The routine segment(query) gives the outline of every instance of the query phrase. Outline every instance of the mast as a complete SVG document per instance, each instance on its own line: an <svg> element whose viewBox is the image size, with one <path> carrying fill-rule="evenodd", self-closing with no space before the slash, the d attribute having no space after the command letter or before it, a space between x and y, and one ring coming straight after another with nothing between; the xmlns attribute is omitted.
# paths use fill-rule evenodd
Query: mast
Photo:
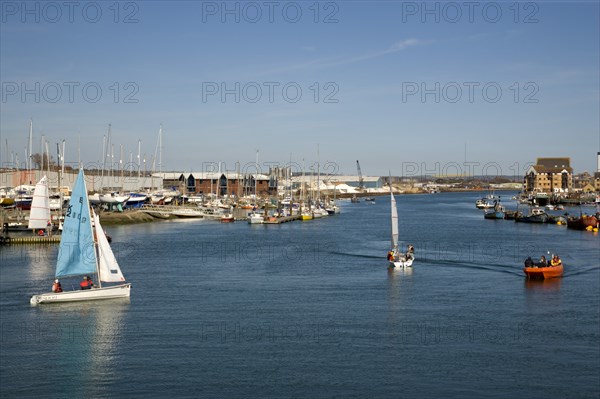
<svg viewBox="0 0 600 399"><path fill-rule="evenodd" d="M254 200L256 204L258 202L257 195L258 178L259 168L259 162L258 158L259 154L259 150L257 148L256 153L256 173L254 181L255 185L254 190L254 194L255 198Z"/></svg>
<svg viewBox="0 0 600 399"><path fill-rule="evenodd" d="M303 158L302 177L300 185L300 201L299 199L300 206L299 211L302 216L303 207L304 203L304 179L305 173L304 175L305 163Z"/></svg>
<svg viewBox="0 0 600 399"><path fill-rule="evenodd" d="M97 238L95 234L94 230L92 226L92 220L90 220L88 224L91 233L91 237L93 237L95 254L95 264L97 277L99 288L102 288L101 277L98 258L99 256L99 251ZM83 180L83 191L85 198L86 202L85 206L90 210L90 218L94 219L94 224L96 215L94 211L90 206L89 201L87 194L87 186L84 177Z"/></svg>
<svg viewBox="0 0 600 399"><path fill-rule="evenodd" d="M293 202L293 198L292 179L292 154L290 151L290 160L289 167L287 171L288 176L289 180L290 192L290 216L292 216Z"/></svg>
<svg viewBox="0 0 600 399"><path fill-rule="evenodd" d="M65 174L65 145L66 141L67 140L63 139L63 149L60 155L60 170L63 175ZM78 162L81 163L81 161Z"/></svg>
<svg viewBox="0 0 600 399"><path fill-rule="evenodd" d="M31 170L31 166L32 168L31 161L32 154L33 136L32 119L30 119L29 136L28 142L27 161L27 166L28 172L32 171ZM28 173L28 174L29 177L29 173Z"/></svg>
<svg viewBox="0 0 600 399"><path fill-rule="evenodd" d="M306 184L305 179L305 175L306 163L304 157L303 160L303 165L302 176L301 195L301 204L304 205L304 201L306 200L305 195L305 188Z"/></svg>
<svg viewBox="0 0 600 399"><path fill-rule="evenodd" d="M391 238L392 250L396 250L398 246L399 233L398 218L396 203L393 193L393 189L391 179L391 172L389 172L390 197L391 211Z"/></svg>
<svg viewBox="0 0 600 399"><path fill-rule="evenodd" d="M96 256L95 258L97 279L99 287L100 288L102 288L102 279L100 271L99 262L100 253L98 239L96 233L95 235L94 227L92 227L92 223L89 224L91 231L92 229L92 236L94 239L94 244ZM92 216L94 220L94 225L95 225L97 217L92 207L91 212ZM88 205L89 207L89 202Z"/></svg>
<svg viewBox="0 0 600 399"><path fill-rule="evenodd" d="M162 124L160 124L159 135L159 173L162 173L162 156L163 144L162 142L163 128Z"/></svg>
<svg viewBox="0 0 600 399"><path fill-rule="evenodd" d="M228 171L225 171L224 174L226 178L226 204L230 204L230 208L232 203L230 195L229 180Z"/></svg>
<svg viewBox="0 0 600 399"><path fill-rule="evenodd" d="M112 178L114 177L114 145L115 144L111 143L111 160L109 173L110 173L109 175L111 179L109 184L113 184ZM111 187L110 185L109 187Z"/></svg>
<svg viewBox="0 0 600 399"><path fill-rule="evenodd" d="M123 158L124 154L124 149L122 144L120 144L120 157L119 161L120 175L120 182L121 186L123 184L124 170Z"/></svg>
<svg viewBox="0 0 600 399"><path fill-rule="evenodd" d="M320 159L319 144L317 144L317 166L318 170L317 179L317 200L316 204L318 208L320 204Z"/></svg>
<svg viewBox="0 0 600 399"><path fill-rule="evenodd" d="M63 198L62 183L62 177L64 173L64 159L65 145L65 141L63 138L62 145L62 153L57 142L57 161L60 162L60 168L58 172L58 179L59 199L60 203L59 214L59 224L61 223L60 218L62 215Z"/></svg>
<svg viewBox="0 0 600 399"><path fill-rule="evenodd" d="M45 148L44 143L45 139L44 134L41 134L40 141L40 152L39 152L41 160L40 158L40 161L39 170L42 171L44 170L44 158Z"/></svg>
<svg viewBox="0 0 600 399"><path fill-rule="evenodd" d="M154 182L155 164L155 157L156 156L152 155L151 160L152 160L151 165L151 186L150 190L153 191L154 191Z"/></svg>
<svg viewBox="0 0 600 399"><path fill-rule="evenodd" d="M241 188L240 175L240 164L238 160L236 167L236 172L237 190L237 195L238 203L241 196L241 191L240 193Z"/></svg>
<svg viewBox="0 0 600 399"><path fill-rule="evenodd" d="M156 159L158 154L159 160L159 178L162 171L162 124L160 124L158 138L154 156L152 164L152 189L154 189L154 174L156 171Z"/></svg>
<svg viewBox="0 0 600 399"><path fill-rule="evenodd" d="M103 170L104 169L106 168L106 158L110 158L111 138L111 125L109 122L108 131L106 138L105 147L106 145L105 152L105 157ZM108 173L109 177L111 175L110 171L110 169ZM104 181L102 181L102 186L104 186ZM112 163L110 164L111 168L112 168Z"/></svg>
<svg viewBox="0 0 600 399"><path fill-rule="evenodd" d="M24 149L24 156L25 158L27 171L29 172L29 160L30 158L27 153L28 151L26 146ZM23 174L20 174L20 184L22 185L24 181L23 178ZM26 176L27 178L29 174L27 172Z"/></svg>
<svg viewBox="0 0 600 399"><path fill-rule="evenodd" d="M101 174L101 186L103 181L104 176L104 172L106 165L106 147L107 149L106 140L106 135L103 135L102 157L103 160ZM110 129L110 123L109 125L109 131Z"/></svg>
<svg viewBox="0 0 600 399"><path fill-rule="evenodd" d="M141 140L138 140L138 152L137 156L138 170L138 179L142 178L141 177L141 160L140 156L141 150Z"/></svg>
<svg viewBox="0 0 600 399"><path fill-rule="evenodd" d="M50 168L50 154L48 145L48 141L45 141L45 146L47 162L47 170L49 176ZM43 160L43 155L42 157L42 162Z"/></svg>
<svg viewBox="0 0 600 399"><path fill-rule="evenodd" d="M221 183L220 179L222 171L221 170L221 161L219 161L218 168L218 175L216 181L216 197L219 202L221 187Z"/></svg>

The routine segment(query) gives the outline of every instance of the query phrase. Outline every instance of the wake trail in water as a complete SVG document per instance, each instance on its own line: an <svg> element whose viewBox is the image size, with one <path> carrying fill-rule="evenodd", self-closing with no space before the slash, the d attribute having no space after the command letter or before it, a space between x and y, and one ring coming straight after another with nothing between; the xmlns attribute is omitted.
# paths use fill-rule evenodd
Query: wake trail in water
<svg viewBox="0 0 600 399"><path fill-rule="evenodd" d="M503 264L495 264L487 265L479 263L473 262L458 261L448 260L423 260L427 262L427 263L435 265L444 266L448 266L454 268L473 270L473 269L478 270L493 271L491 272L504 273L514 275L522 275L522 271L520 268L516 269L513 265Z"/></svg>
<svg viewBox="0 0 600 399"><path fill-rule="evenodd" d="M379 256L362 254L348 253L344 252L332 251L331 252L327 252L333 255L340 255L350 257L358 258L377 259L384 259L385 261L385 256Z"/></svg>
<svg viewBox="0 0 600 399"><path fill-rule="evenodd" d="M600 265L596 265L598 266L589 267L575 270L570 269L565 271L563 275L565 277L573 276L590 274L593 272L600 270Z"/></svg>

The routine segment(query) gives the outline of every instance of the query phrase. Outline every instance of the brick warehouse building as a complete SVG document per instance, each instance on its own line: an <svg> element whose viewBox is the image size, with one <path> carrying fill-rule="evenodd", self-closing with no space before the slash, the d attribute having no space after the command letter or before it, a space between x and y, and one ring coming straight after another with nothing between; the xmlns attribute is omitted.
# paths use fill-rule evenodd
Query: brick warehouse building
<svg viewBox="0 0 600 399"><path fill-rule="evenodd" d="M166 173L162 174L164 187L173 187L178 188L183 192L189 194L202 194L206 195L211 193L221 196L231 195L238 196L252 195L255 191L255 182L256 184L256 193L260 196L266 196L277 195L277 178L261 174L243 174L235 172L194 172L190 173Z"/></svg>

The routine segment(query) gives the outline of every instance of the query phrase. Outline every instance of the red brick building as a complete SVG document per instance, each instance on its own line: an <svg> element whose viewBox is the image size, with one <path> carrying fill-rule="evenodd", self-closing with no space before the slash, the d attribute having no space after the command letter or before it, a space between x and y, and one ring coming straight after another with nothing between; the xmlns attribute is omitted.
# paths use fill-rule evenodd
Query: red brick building
<svg viewBox="0 0 600 399"><path fill-rule="evenodd" d="M180 178L185 185L187 193L204 194L216 194L220 196L232 195L238 196L254 195L256 183L256 191L257 195L262 196L277 195L277 179L266 175L258 174L239 174L235 172L227 172L223 173L215 172L193 172L189 174L182 174Z"/></svg>

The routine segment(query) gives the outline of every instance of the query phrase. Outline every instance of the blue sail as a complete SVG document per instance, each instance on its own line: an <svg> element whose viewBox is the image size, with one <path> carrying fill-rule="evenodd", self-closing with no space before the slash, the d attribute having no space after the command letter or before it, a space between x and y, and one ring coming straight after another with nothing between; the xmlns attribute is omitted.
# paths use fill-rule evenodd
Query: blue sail
<svg viewBox="0 0 600 399"><path fill-rule="evenodd" d="M57 263L55 277L89 274L95 273L97 269L97 262L91 223L89 203L84 177L83 169L80 169L78 176L73 189L71 197L65 216Z"/></svg>

